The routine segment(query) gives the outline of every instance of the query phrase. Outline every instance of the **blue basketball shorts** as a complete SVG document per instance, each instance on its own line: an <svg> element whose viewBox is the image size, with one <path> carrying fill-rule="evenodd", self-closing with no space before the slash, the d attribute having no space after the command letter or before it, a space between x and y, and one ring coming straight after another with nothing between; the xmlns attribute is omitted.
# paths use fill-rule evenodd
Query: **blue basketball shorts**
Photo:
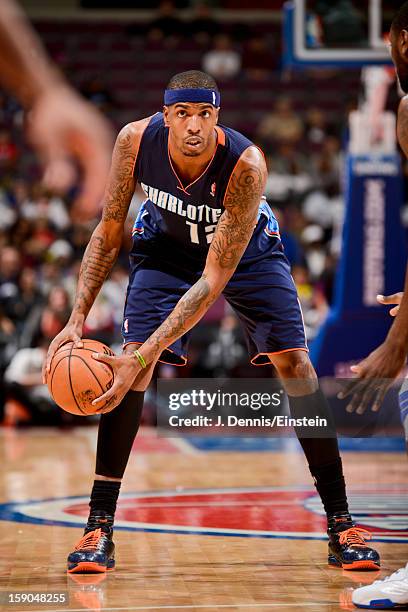
<svg viewBox="0 0 408 612"><path fill-rule="evenodd" d="M255 365L264 365L271 363L269 355L296 350L308 350L306 341L302 314L295 285L291 276L289 264L283 252L276 252L272 255L255 262L239 264L233 276L223 291L223 295L232 308L243 325L251 363ZM187 272L162 260L156 260L150 256L134 257L127 293L122 330L124 346L130 343L142 343L154 332L173 310L179 300L185 293L200 277L200 273ZM174 365L186 365L190 331L171 345L162 353L160 361Z"/></svg>

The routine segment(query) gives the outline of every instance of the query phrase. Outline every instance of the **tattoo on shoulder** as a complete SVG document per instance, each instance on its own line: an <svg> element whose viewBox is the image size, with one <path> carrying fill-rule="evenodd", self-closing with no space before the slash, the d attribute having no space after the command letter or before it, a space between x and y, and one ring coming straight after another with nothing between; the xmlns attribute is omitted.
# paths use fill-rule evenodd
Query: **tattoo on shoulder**
<svg viewBox="0 0 408 612"><path fill-rule="evenodd" d="M124 222L126 218L129 205L131 199L134 191L135 183L133 172L137 150L134 141L129 130L124 129L119 135L117 139L113 156L111 173L106 187L104 199L103 220L108 221L113 220L117 222Z"/></svg>
<svg viewBox="0 0 408 612"><path fill-rule="evenodd" d="M220 218L210 249L215 255L220 267L227 269L234 269L239 262L252 234L256 222L256 218L260 200L262 196L265 179L263 167L250 166L232 175L227 191L224 203L225 210Z"/></svg>

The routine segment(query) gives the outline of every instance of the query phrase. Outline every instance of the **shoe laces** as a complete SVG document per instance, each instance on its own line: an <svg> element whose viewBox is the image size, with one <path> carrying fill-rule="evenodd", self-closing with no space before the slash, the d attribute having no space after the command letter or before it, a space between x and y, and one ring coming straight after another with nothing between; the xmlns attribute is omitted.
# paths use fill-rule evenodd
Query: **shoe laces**
<svg viewBox="0 0 408 612"><path fill-rule="evenodd" d="M369 540L372 538L372 534L367 530L355 527L352 527L343 531L339 535L339 540L340 544L352 545L357 546L366 547L365 540Z"/></svg>
<svg viewBox="0 0 408 612"><path fill-rule="evenodd" d="M87 533L80 539L78 543L75 547L75 550L94 550L97 546L99 542L102 535L102 531L100 528L94 530Z"/></svg>

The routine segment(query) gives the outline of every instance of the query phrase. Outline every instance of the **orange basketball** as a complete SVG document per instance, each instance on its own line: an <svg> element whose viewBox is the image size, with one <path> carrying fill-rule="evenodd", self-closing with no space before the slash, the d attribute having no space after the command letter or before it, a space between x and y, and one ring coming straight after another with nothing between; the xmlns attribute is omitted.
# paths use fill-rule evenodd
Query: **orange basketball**
<svg viewBox="0 0 408 612"><path fill-rule="evenodd" d="M86 416L92 414L108 412L112 409L109 401L101 406L93 406L91 402L106 392L113 384L113 371L109 365L96 360L92 357L92 353L104 353L108 355L114 355L113 351L104 344L94 340L82 339L83 348L75 348L73 342L69 342L61 346L55 354L51 362L51 367L47 378L47 382L50 393L57 405L69 413Z"/></svg>

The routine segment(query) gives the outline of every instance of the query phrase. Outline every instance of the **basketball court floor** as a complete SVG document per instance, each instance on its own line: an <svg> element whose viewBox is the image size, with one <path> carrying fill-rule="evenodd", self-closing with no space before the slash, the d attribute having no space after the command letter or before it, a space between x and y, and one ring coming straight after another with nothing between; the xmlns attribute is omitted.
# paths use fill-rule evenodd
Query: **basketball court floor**
<svg viewBox="0 0 408 612"><path fill-rule="evenodd" d="M2 610L108 611L155 610L302 610L324 612L352 609L351 589L391 572L408 561L408 496L407 461L401 440L372 440L365 444L345 442L344 461L352 508L361 526L373 531L376 545L382 556L383 569L379 572L349 572L328 568L326 561L325 526L321 508L296 440L238 439L220 440L200 439L192 440L159 438L155 430L144 429L138 437L122 489L116 524L117 570L107 575L67 576L65 566L66 556L79 536L87 513L88 494L92 480L96 431L93 426L65 431L42 429L20 431L4 428L0 433L0 453L2 468L0 491L1 591L16 592L64 593L65 604L31 604L5 603L4 593Z"/></svg>

